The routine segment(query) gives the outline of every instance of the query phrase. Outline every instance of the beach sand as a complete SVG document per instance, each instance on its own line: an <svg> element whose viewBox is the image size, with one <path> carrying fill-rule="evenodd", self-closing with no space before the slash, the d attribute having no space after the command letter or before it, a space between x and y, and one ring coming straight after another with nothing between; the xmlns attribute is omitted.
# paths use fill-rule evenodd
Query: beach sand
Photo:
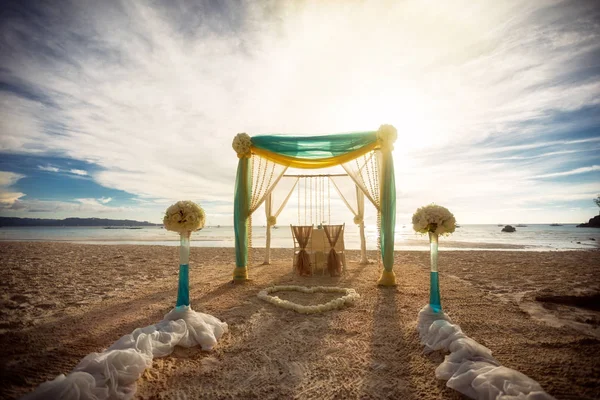
<svg viewBox="0 0 600 400"><path fill-rule="evenodd" d="M291 249L272 250L272 265L260 265L264 252L254 249L248 284L230 284L235 250L228 248L192 248L190 274L192 308L214 315L229 324L230 330L212 352L179 348L170 356L156 359L138 382L137 399L245 398L285 399L292 398L353 398L458 399L465 398L435 378L435 370L445 355L439 352L424 356L416 331L417 311L428 302L429 280L429 254L425 252L395 252L395 269L398 287L378 288L379 265L358 265L358 251L347 251L348 271L341 279L318 275L304 279L291 274ZM177 290L178 248L162 246L93 245L62 243L0 242L2 299L0 326L0 398L15 398L30 391L43 382L70 370L88 353L101 351L132 330L158 322L174 305ZM546 391L560 399L600 399L600 251L544 252L484 251L440 252L441 291L444 309L467 335L491 349L500 362L537 380ZM361 297L355 306L310 317L278 308L256 298L260 289L277 284L332 285L357 289ZM292 292L279 295L307 305L327 300L334 295L313 296Z"/></svg>

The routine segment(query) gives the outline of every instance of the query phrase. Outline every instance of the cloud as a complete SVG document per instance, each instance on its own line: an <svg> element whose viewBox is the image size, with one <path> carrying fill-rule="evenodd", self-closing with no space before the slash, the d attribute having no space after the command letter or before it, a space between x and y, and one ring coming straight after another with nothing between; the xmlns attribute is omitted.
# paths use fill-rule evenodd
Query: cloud
<svg viewBox="0 0 600 400"><path fill-rule="evenodd" d="M92 217L97 213L106 214L112 214L122 218L124 213L134 211L126 207L109 207L100 203L95 199L83 199L77 199L73 202L57 201L29 200L16 200L9 206L5 207L4 212L37 213L48 213L47 217L53 217L54 214L65 214L65 216L73 216L73 214L80 216L86 215ZM24 214L18 214L21 216Z"/></svg>
<svg viewBox="0 0 600 400"><path fill-rule="evenodd" d="M16 192L11 190L11 186L18 182L18 181L26 176L16 173L4 171L0 171L0 208L4 208L9 207L15 203L21 197L25 196L25 194L20 192Z"/></svg>
<svg viewBox="0 0 600 400"><path fill-rule="evenodd" d="M82 176L86 176L88 175L87 171L78 169L70 169L69 172L73 174Z"/></svg>
<svg viewBox="0 0 600 400"><path fill-rule="evenodd" d="M482 216L491 203L501 210L504 197L531 198L530 178L570 167L567 151L582 153L587 166L598 162L582 148L600 138L572 138L569 133L581 128L570 119L561 120L557 117L600 106L600 81L592 66L600 48L600 32L589 28L598 17L598 8L587 2L504 1L494 5L457 0L433 7L423 2L294 2L290 3L244 2L212 7L204 3L179 1L176 8L135 1L122 3L62 1L40 7L25 19L6 13L0 27L7 55L1 59L0 78L22 89L0 91L0 151L59 154L97 164L101 171L91 177L104 186L124 190L146 199L222 201L231 206L237 159L230 145L236 132L313 134L376 129L381 123L393 123L401 133L395 154L399 195L411 202L399 203L399 212L432 201L468 204ZM586 127L600 127L600 118L590 111ZM547 194L563 192L559 186L547 185L536 188ZM534 150L542 149L552 157L538 157ZM85 176L88 172L71 168L70 173ZM503 159L489 160L490 155L502 153ZM28 41L28 37L44 37L45 41Z"/></svg>
<svg viewBox="0 0 600 400"><path fill-rule="evenodd" d="M584 167L562 172L552 173L541 175L536 176L533 178L548 178L566 176L580 174L597 171L600 171L600 165L595 165L588 167Z"/></svg>
<svg viewBox="0 0 600 400"><path fill-rule="evenodd" d="M92 198L83 198L75 199L74 201L84 205L94 206L98 206L100 208L109 208L113 210L117 208L112 207L104 206L112 200L112 198L105 198L103 197L98 199Z"/></svg>
<svg viewBox="0 0 600 400"><path fill-rule="evenodd" d="M38 168L39 169L43 171L54 172L59 172L60 170L59 168L51 166L50 165L46 166L39 165Z"/></svg>
<svg viewBox="0 0 600 400"><path fill-rule="evenodd" d="M4 188L9 187L13 185L21 179L25 177L24 175L17 173L5 171L0 171L0 187Z"/></svg>

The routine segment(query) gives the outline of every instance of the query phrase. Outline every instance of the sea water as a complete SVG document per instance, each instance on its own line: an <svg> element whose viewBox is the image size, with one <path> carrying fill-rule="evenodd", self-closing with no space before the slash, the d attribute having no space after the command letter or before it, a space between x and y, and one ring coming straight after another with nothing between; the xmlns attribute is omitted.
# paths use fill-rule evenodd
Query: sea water
<svg viewBox="0 0 600 400"><path fill-rule="evenodd" d="M477 249L496 250L530 250L539 251L585 249L599 249L600 229L594 228L578 228L574 225L551 226L547 224L531 224L524 227L517 227L514 233L501 232L502 227L495 225L461 225L452 235L439 238L440 248L444 250L473 250ZM43 241L72 242L94 244L117 244L164 245L175 246L179 245L179 235L159 227L144 227L133 229L105 229L101 227L2 227L0 231L0 241ZM191 247L234 247L234 232L231 226L213 227L209 226L191 235ZM429 250L428 236L414 233L410 224L396 226L395 235L395 250ZM293 248L290 226L281 226L272 230L271 248ZM359 228L352 224L345 226L344 240L346 249L360 249ZM252 230L253 236L253 246L257 248L264 247L266 239L266 227L254 226ZM374 251L377 247L377 230L375 226L366 226L367 249Z"/></svg>

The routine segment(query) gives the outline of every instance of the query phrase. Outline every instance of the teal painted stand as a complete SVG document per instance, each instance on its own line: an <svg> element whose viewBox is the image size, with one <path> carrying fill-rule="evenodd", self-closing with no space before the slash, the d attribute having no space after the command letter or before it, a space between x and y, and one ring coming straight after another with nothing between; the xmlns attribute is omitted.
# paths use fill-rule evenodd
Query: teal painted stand
<svg viewBox="0 0 600 400"><path fill-rule="evenodd" d="M437 261L438 259L438 234L429 232L430 244L430 258L431 262L430 283L430 298L429 303L431 308L437 313L442 312L441 299L439 287L439 281Z"/></svg>
<svg viewBox="0 0 600 400"><path fill-rule="evenodd" d="M178 291L176 307L185 306L190 306L189 293L189 263L190 241L190 232L186 233L182 233L180 237L180 263L179 274Z"/></svg>
<svg viewBox="0 0 600 400"><path fill-rule="evenodd" d="M179 270L179 279L177 301L176 306L190 306L189 295L189 266L186 264L181 264Z"/></svg>

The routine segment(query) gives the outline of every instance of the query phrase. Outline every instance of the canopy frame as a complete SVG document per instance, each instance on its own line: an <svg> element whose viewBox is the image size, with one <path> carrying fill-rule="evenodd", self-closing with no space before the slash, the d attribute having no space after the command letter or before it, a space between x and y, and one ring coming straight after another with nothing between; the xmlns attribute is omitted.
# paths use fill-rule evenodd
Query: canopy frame
<svg viewBox="0 0 600 400"><path fill-rule="evenodd" d="M394 255L394 240L396 200L395 179L392 152L397 135L396 129L390 125L382 125L378 131L316 136L300 136L264 135L250 138L245 132L234 137L233 146L239 157L234 200L234 219L236 263L233 273L233 282L243 282L248 280L248 233L252 212L269 197L270 191L284 174L288 167L307 169L323 168L336 165L342 165L349 172L345 164L371 153L378 153L377 162L380 166L375 178L379 184L376 198L364 188L356 178L349 173L358 188L363 191L378 210L380 229L379 245L383 264L383 269L377 284L387 286L395 285L396 281L393 269ZM264 175L260 184L260 196L253 196L252 175L250 161L252 154L276 164L283 166L272 187L273 167L263 194Z"/></svg>

